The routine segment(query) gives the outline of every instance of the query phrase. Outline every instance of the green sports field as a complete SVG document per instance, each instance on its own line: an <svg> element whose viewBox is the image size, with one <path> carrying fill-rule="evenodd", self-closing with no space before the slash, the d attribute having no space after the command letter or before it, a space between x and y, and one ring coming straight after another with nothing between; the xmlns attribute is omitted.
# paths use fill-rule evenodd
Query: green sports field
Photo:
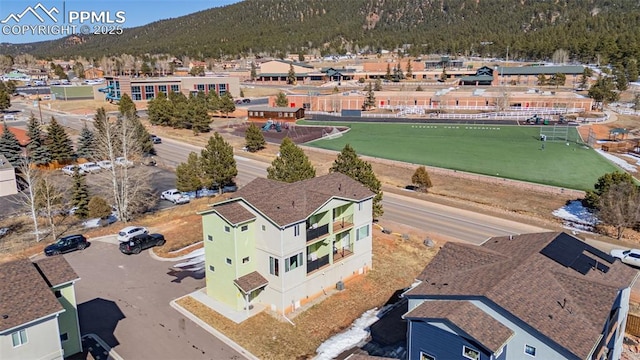
<svg viewBox="0 0 640 360"><path fill-rule="evenodd" d="M348 126L352 129L341 137L330 140L319 140L306 144L310 146L339 151L348 143L360 154L413 163L497 176L574 189L586 190L592 188L598 177L606 173L615 171L620 169L591 149L575 142L540 142L540 126L496 126L490 125L434 124L360 123L325 123L321 125ZM577 130L572 128L570 132L570 139L577 139Z"/></svg>

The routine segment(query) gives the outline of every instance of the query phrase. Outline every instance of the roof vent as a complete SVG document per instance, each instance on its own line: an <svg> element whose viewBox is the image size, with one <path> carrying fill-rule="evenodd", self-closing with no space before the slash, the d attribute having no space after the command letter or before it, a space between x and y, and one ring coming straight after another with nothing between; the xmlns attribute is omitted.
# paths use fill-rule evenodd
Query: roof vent
<svg viewBox="0 0 640 360"><path fill-rule="evenodd" d="M2 318L6 320L7 319L9 318L9 315L5 314L4 315L3 313Z"/></svg>
<svg viewBox="0 0 640 360"><path fill-rule="evenodd" d="M339 191L341 191L341 183L339 183L338 190Z"/></svg>
<svg viewBox="0 0 640 360"><path fill-rule="evenodd" d="M509 240L513 240L513 235L509 235Z"/></svg>

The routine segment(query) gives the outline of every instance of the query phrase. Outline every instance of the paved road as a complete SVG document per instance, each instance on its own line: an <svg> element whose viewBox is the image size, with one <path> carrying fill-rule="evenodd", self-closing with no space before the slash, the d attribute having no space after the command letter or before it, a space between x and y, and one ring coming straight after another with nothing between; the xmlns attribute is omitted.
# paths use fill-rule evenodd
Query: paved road
<svg viewBox="0 0 640 360"><path fill-rule="evenodd" d="M93 241L87 249L63 255L82 279L76 283L76 295L80 317L82 334L93 333L98 335L120 355L126 359L240 359L244 357L170 307L168 302L205 286L203 278L185 277L185 273L175 276L168 270L172 263L152 259L146 249L142 254L127 256L118 251L115 239L111 239L112 243Z"/></svg>

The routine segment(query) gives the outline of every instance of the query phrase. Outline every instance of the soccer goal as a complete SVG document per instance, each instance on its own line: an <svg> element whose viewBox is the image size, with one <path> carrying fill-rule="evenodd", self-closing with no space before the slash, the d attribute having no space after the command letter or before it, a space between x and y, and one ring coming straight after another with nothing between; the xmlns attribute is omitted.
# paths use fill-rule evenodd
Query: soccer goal
<svg viewBox="0 0 640 360"><path fill-rule="evenodd" d="M326 129L323 129L322 134L322 138L328 140L338 138L342 136L342 132L340 131L335 127L334 127L330 130L332 131L327 132Z"/></svg>
<svg viewBox="0 0 640 360"><path fill-rule="evenodd" d="M544 126L540 127L540 139L545 141L566 142L572 142L576 143L580 142L577 133L576 129L573 127L561 125L554 125L552 126Z"/></svg>

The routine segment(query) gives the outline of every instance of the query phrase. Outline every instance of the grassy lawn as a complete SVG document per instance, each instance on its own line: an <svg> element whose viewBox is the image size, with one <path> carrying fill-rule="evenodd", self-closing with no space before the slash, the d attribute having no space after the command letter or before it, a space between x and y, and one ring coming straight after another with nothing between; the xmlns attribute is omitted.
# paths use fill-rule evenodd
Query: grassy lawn
<svg viewBox="0 0 640 360"><path fill-rule="evenodd" d="M582 190L592 189L593 185L602 174L619 170L617 167L591 149L572 142L568 146L563 142L545 142L543 151L539 140L540 126L493 126L471 125L438 125L360 123L338 124L331 123L330 125L348 125L352 130L337 139L327 140L319 140L306 144L315 147L339 151L348 143L360 154L412 163L439 167L501 177ZM570 138L576 139L576 130L572 128Z"/></svg>

